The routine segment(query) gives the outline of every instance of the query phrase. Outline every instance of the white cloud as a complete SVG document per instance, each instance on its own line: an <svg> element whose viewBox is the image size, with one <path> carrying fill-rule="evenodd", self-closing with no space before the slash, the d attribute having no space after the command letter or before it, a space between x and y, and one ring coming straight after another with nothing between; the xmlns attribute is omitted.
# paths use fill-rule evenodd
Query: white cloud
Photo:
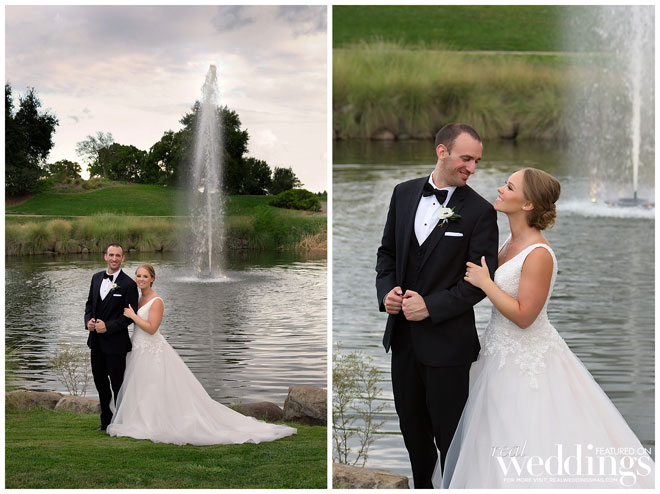
<svg viewBox="0 0 660 494"><path fill-rule="evenodd" d="M35 87L45 108L51 108L60 119L50 160L75 159L75 143L98 131L112 132L117 142L147 149L168 130L180 128L179 120L198 98L208 66L213 63L219 67L220 103L237 111L251 138L249 154L276 166L291 166L309 189L326 190L326 6L249 6L229 7L207 6L7 6L5 10L5 75L16 93L23 93L29 85Z"/></svg>

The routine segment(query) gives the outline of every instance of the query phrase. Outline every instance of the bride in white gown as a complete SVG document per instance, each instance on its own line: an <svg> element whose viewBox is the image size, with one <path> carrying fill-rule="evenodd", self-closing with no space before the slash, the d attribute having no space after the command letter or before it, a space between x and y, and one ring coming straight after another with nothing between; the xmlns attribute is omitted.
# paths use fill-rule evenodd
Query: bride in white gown
<svg viewBox="0 0 660 494"><path fill-rule="evenodd" d="M241 414L213 400L207 393L177 353L161 334L159 330L164 310L163 300L151 289L156 273L151 265L145 263L136 270L136 282L141 291L137 314L131 307L125 309L125 315L135 322L132 340L132 351L128 353L123 384L117 398L117 409L107 430L108 435L124 436L164 443L202 445L268 442L297 433L296 429L282 425L269 424Z"/></svg>
<svg viewBox="0 0 660 494"><path fill-rule="evenodd" d="M539 170L525 169L513 174L501 189L494 207L508 216L511 234L500 250L495 280L491 280L483 259L481 267L469 262L465 280L482 289L493 303L492 315L484 334L481 351L470 372L469 396L448 453L442 478L442 487L455 488L652 488L654 484L654 463L614 405L550 323L546 310L557 272L557 262L551 247L540 231L553 224L556 215L554 203L559 197L560 185L553 177ZM436 466L436 486L440 467Z"/></svg>

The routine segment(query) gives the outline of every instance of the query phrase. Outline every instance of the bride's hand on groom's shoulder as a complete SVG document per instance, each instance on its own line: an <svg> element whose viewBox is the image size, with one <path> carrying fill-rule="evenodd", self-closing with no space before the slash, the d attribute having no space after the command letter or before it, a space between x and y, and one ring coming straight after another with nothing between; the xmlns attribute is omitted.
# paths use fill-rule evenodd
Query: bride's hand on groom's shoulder
<svg viewBox="0 0 660 494"><path fill-rule="evenodd" d="M481 266L474 263L468 261L465 266L467 266L465 275L464 280L477 287L483 289L486 283L491 282L490 273L484 256L482 256L481 261Z"/></svg>

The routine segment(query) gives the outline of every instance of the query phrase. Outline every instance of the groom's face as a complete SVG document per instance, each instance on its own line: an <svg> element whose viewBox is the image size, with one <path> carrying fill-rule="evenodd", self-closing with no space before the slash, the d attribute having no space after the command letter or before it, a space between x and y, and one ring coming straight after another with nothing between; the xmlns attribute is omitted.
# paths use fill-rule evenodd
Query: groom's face
<svg viewBox="0 0 660 494"><path fill-rule="evenodd" d="M124 259L123 251L120 247L110 246L104 255L104 259L108 262L108 270L111 272L115 272L119 270Z"/></svg>
<svg viewBox="0 0 660 494"><path fill-rule="evenodd" d="M437 147L438 158L442 161L440 170L441 178L447 186L453 186L460 187L465 186L468 179L476 170L477 164L481 158L482 154L482 143L475 139L467 133L461 133L454 141L450 151L446 149L442 144Z"/></svg>

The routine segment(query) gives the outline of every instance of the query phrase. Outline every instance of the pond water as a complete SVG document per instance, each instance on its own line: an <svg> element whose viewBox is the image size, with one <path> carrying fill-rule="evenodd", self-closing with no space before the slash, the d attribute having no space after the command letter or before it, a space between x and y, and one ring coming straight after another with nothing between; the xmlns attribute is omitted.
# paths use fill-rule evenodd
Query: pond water
<svg viewBox="0 0 660 494"><path fill-rule="evenodd" d="M562 182L562 195L558 203L558 221L546 234L558 258L559 272L548 310L550 320L571 348L586 366L620 411L645 447L654 447L654 210L610 208L601 201L592 202L593 190L625 191L630 181L622 175L621 184L600 184L595 188L588 166L575 162L556 146L534 143L484 142L483 159L468 184L490 202L494 202L498 187L516 170L528 166L546 170ZM432 142L335 142L333 156L333 343L341 343L343 354L357 348L373 359L382 376L380 401L385 407L380 419L385 421L378 438L372 446L366 466L412 476L394 408L390 377L390 354L385 354L381 343L387 315L379 312L375 288L376 252L379 246L393 188L398 182L430 174L436 164ZM487 299L475 307L478 333L482 334L493 307ZM509 234L507 218L499 213L500 245ZM652 180L640 193L641 197L653 198Z"/></svg>
<svg viewBox="0 0 660 494"><path fill-rule="evenodd" d="M210 395L224 405L268 400L282 406L290 385L310 385L327 388L327 263L325 259L311 259L287 253L242 253L232 253L227 262L226 278L221 282L200 282L188 276L173 254L129 254L122 268L133 278L136 268L145 261L154 265L157 279L153 287L164 300L165 311L161 332L180 355ZM5 286L6 314L6 347L14 350L16 370L13 383L29 389L65 391L46 363L61 344L68 343L86 349L87 332L84 326L84 310L92 274L105 268L102 254L48 257L6 257ZM97 396L94 384L90 381L87 396Z"/></svg>

